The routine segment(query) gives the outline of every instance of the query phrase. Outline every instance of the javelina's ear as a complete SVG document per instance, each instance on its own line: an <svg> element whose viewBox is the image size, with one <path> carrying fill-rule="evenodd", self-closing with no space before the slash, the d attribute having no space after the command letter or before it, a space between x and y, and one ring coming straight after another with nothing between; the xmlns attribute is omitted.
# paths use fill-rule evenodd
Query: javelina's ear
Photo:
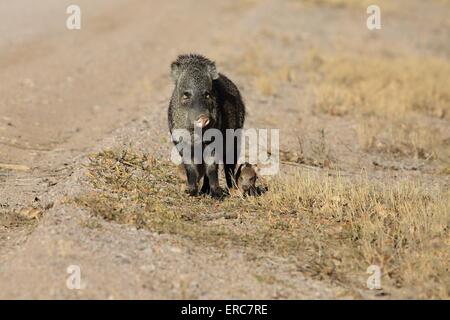
<svg viewBox="0 0 450 320"><path fill-rule="evenodd" d="M219 77L219 72L218 74L216 66L214 62L212 62L212 63L208 65L208 70L210 74L212 80L217 80Z"/></svg>
<svg viewBox="0 0 450 320"><path fill-rule="evenodd" d="M171 77L175 83L178 79L181 73L181 65L179 63L175 62L174 61L171 65Z"/></svg>

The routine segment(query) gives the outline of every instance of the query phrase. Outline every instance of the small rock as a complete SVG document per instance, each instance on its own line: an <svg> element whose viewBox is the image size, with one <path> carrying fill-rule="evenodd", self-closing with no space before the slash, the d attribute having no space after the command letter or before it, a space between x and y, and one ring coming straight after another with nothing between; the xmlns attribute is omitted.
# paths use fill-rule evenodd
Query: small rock
<svg viewBox="0 0 450 320"><path fill-rule="evenodd" d="M181 253L182 251L180 248L171 246L172 247L168 247L168 250L173 253Z"/></svg>
<svg viewBox="0 0 450 320"><path fill-rule="evenodd" d="M139 269L144 272L151 272L155 271L156 267L152 264L148 265L144 265L140 266L140 268Z"/></svg>

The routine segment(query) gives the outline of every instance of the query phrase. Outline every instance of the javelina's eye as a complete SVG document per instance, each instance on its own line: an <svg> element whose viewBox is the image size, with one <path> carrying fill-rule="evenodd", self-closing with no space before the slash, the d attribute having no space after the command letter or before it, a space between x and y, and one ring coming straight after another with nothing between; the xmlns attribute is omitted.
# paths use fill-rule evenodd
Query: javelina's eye
<svg viewBox="0 0 450 320"><path fill-rule="evenodd" d="M205 98L208 99L212 98L211 97L210 93L206 92L205 94Z"/></svg>
<svg viewBox="0 0 450 320"><path fill-rule="evenodd" d="M184 100L188 100L190 97L190 93L188 92L184 92L182 98Z"/></svg>

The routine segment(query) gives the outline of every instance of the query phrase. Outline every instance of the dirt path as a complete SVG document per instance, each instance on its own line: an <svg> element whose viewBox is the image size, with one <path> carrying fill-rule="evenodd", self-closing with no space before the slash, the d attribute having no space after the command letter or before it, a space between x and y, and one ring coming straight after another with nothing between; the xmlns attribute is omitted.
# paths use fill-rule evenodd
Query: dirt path
<svg viewBox="0 0 450 320"><path fill-rule="evenodd" d="M192 51L208 53L214 51L214 34L220 32L225 37L233 37L222 25L239 23L240 17L209 2L187 1L174 4L162 1L113 1L79 2L83 16L81 31L67 31L64 24L67 1L50 1L37 7L32 1L23 1L15 8L2 8L8 37L2 38L0 83L1 137L1 163L18 164L30 167L30 171L2 173L1 199L4 209L12 210L38 202L54 205L28 238L25 233L8 235L0 251L1 271L1 298L171 298L270 297L283 296L283 286L263 285L248 273L255 272L240 252L232 252L233 260L213 251L194 248L188 243L181 248L171 246L171 238L108 224L100 233L81 227L82 215L60 203L64 194L76 189L76 168L78 158L114 129L150 112L145 134L160 140L166 131L164 117L169 88L167 66L177 53ZM333 297L327 288L299 276L292 283L301 289L297 296ZM80 265L86 290L68 290L66 286L66 268L70 265Z"/></svg>
<svg viewBox="0 0 450 320"><path fill-rule="evenodd" d="M0 171L0 211L12 211L35 204L48 208L36 228L4 232L0 229L0 298L304 298L337 298L346 296L346 292L337 286L309 279L296 270L294 264L277 257L250 259L239 249L216 250L212 248L198 248L187 240L99 221L96 227L86 226L87 213L65 201L80 190L83 177L82 165L89 151L132 142L136 146L166 158L170 147L167 140L166 107L171 88L167 67L177 54L184 52L199 52L216 59L222 70L236 79L243 91L249 110L248 126L280 127L288 132L282 117L308 120L304 130L325 124L332 129L346 128L347 123L310 116L308 109L310 96L302 90L301 80L269 97L254 91L245 74L251 74L257 65L247 65L249 50L262 56L250 56L250 61L270 61L278 69L287 61L293 66L300 64L303 53L314 46L333 52L338 38L341 46L368 40L366 49L382 51L386 43L392 44L391 50L415 48L418 52L435 49L429 46L418 47L412 42L416 35L410 24L414 16L399 26L408 33L391 33L385 39L371 38L358 14L299 5L291 0L281 5L276 1L241 1L220 5L211 1L147 1L139 0L77 1L82 10L82 30L69 32L65 27L65 9L71 1L24 1L0 5L0 163L28 166L28 171ZM68 290L66 268L71 265L80 266L84 290ZM431 42L440 44L446 33L435 35ZM352 131L341 138L352 144ZM269 277L275 270L277 274L276 282ZM434 26L424 26L425 33ZM296 9L296 15L286 15Z"/></svg>

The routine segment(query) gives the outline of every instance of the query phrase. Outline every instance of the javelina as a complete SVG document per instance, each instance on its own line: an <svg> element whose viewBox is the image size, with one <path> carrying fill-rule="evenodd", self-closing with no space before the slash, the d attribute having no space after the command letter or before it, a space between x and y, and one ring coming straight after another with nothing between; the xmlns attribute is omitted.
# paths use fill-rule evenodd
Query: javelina
<svg viewBox="0 0 450 320"><path fill-rule="evenodd" d="M199 128L204 131L211 128L219 130L222 134L224 146L222 155L227 186L231 189L238 155L238 145L235 140L226 142L226 129L239 129L243 127L245 116L245 107L238 89L234 83L225 76L217 71L216 66L214 62L200 55L194 54L181 55L171 65L171 75L175 84L168 111L168 121L171 135L175 129L187 129L193 141L195 127ZM198 195L198 181L203 175L203 185L201 189L201 193L209 193L214 197L221 197L223 192L219 184L217 160L210 164L204 161L200 164L194 164L193 155L191 163L184 163L187 179L187 192L191 195ZM233 156L229 162L225 150L229 149L232 143ZM202 151L209 143L202 141ZM181 141L174 138L173 142L177 144ZM183 152L179 150L179 154L183 157Z"/></svg>
<svg viewBox="0 0 450 320"><path fill-rule="evenodd" d="M257 173L254 167L250 164L246 162L245 164L241 164L238 168L235 179L236 185L239 190L245 195L249 195L253 196L257 195L257 186L256 188Z"/></svg>

